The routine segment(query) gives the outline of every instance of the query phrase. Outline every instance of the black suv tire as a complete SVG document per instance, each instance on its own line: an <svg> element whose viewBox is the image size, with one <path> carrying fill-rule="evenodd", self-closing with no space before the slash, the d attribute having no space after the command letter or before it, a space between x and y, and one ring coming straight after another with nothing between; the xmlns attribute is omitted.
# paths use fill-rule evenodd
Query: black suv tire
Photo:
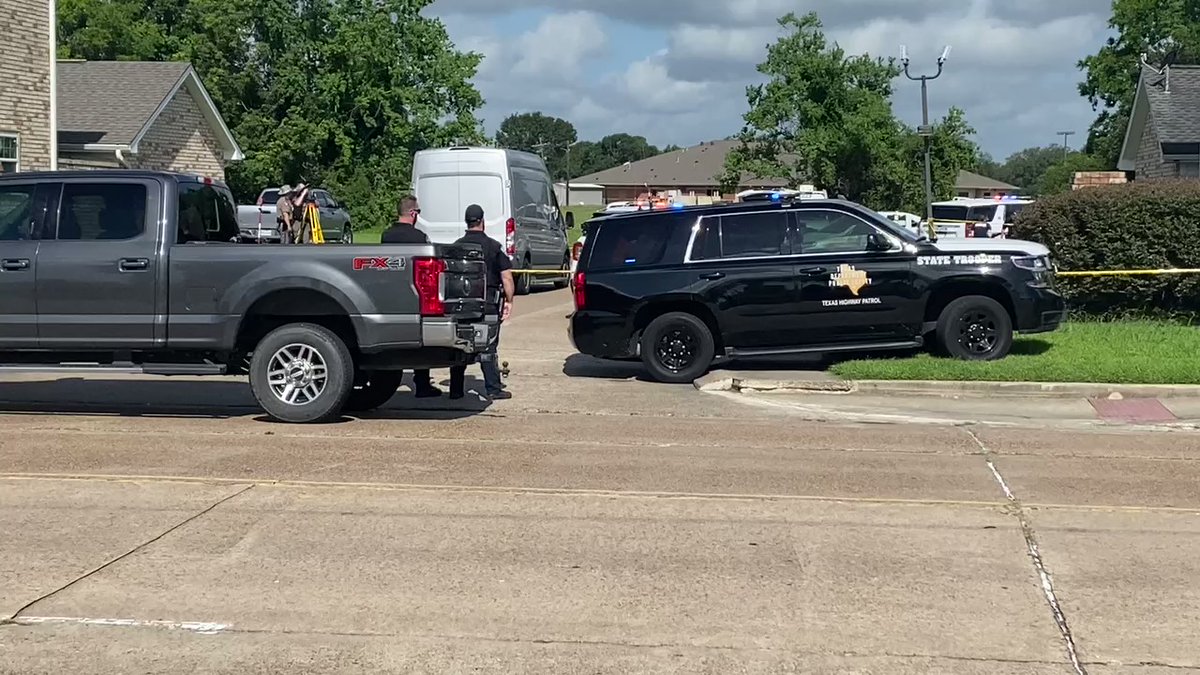
<svg viewBox="0 0 1200 675"><path fill-rule="evenodd" d="M376 409L388 402L395 394L401 385L403 378L403 371L371 371L360 374L360 382L356 382L343 409L349 412L364 412Z"/></svg>
<svg viewBox="0 0 1200 675"><path fill-rule="evenodd" d="M339 418L354 385L354 366L353 359L344 341L326 327L310 323L296 323L282 326L269 333L255 346L249 369L249 380L255 398L271 418L288 423L326 423Z"/></svg>
<svg viewBox="0 0 1200 675"><path fill-rule="evenodd" d="M953 358L970 361L990 361L1004 358L1010 351L1014 338L1012 321L1006 309L994 299L984 296L964 296L949 303L940 314L936 330L936 342L942 353Z"/></svg>
<svg viewBox="0 0 1200 675"><path fill-rule="evenodd" d="M680 384L690 383L708 371L714 358L715 346L713 335L704 321L692 314L684 312L669 312L654 319L643 332L640 343L641 360L653 378L660 382Z"/></svg>

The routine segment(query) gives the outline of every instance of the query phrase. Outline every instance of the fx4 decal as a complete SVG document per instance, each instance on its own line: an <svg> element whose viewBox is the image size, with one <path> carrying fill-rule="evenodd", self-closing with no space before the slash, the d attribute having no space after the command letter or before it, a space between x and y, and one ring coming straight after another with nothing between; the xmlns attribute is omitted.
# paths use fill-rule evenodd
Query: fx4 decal
<svg viewBox="0 0 1200 675"><path fill-rule="evenodd" d="M352 262L353 271L374 270L398 271L406 269L406 258L402 257L355 257Z"/></svg>

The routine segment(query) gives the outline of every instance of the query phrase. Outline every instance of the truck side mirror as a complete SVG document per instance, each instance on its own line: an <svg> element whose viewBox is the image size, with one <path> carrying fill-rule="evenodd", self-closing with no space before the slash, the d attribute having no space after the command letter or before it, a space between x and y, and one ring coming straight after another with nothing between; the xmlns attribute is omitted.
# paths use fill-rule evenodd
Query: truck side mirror
<svg viewBox="0 0 1200 675"><path fill-rule="evenodd" d="M871 232L867 238L867 250L873 252L884 252L894 250L893 242L879 232Z"/></svg>

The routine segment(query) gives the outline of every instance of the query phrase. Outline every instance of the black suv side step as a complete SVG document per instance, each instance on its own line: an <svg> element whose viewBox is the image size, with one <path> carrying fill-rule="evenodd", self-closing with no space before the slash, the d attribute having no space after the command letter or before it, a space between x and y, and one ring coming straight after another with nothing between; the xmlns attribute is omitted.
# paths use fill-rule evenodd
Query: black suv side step
<svg viewBox="0 0 1200 675"><path fill-rule="evenodd" d="M884 351L914 349L920 348L925 344L921 338L912 340L871 343L857 343L786 348L742 349L726 348L725 353L729 358L744 357L783 356L790 355L831 353L855 351Z"/></svg>

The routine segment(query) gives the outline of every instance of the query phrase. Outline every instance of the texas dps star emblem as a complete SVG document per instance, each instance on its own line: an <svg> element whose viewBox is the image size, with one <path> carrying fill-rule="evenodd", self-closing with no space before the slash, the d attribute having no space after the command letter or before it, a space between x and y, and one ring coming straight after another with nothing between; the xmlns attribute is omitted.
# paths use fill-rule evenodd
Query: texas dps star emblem
<svg viewBox="0 0 1200 675"><path fill-rule="evenodd" d="M860 290L871 283L865 272L860 270L855 269L852 265L843 264L838 267L837 273L832 276L829 282L831 288L844 287L849 289L852 294L857 296Z"/></svg>

